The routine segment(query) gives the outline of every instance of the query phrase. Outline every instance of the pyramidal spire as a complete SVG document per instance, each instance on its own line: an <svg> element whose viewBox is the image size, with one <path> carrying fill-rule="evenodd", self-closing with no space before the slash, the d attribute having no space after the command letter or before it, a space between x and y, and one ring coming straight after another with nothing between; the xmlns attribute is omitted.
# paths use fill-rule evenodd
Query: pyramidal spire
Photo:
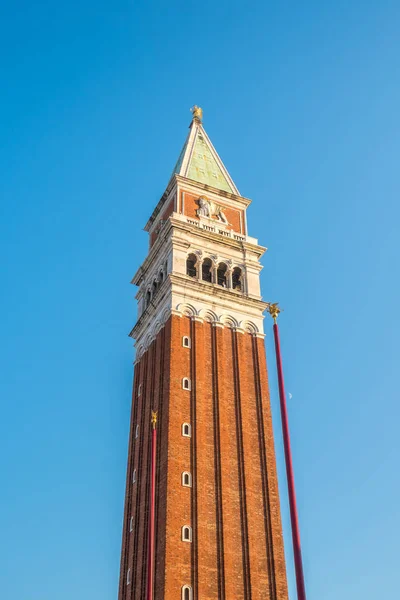
<svg viewBox="0 0 400 600"><path fill-rule="evenodd" d="M190 179L236 195L240 195L238 190L208 136L202 124L203 112L201 108L195 105L191 110L192 114L192 120L189 133L174 169L173 173Z"/></svg>

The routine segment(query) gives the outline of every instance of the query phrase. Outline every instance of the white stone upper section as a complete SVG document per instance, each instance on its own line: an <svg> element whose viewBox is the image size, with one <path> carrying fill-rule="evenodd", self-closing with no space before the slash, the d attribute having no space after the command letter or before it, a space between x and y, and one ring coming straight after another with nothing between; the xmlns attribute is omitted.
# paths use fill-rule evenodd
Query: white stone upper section
<svg viewBox="0 0 400 600"><path fill-rule="evenodd" d="M200 111L197 107L186 141L167 187L144 228L149 233L149 254L131 282L139 287L136 297L138 302L138 320L130 335L135 339L139 357L172 313L210 321L217 326L234 328L238 331L247 331L257 335L263 335L263 313L267 305L262 301L259 276L262 268L260 260L266 249L258 244L258 240L247 235L247 223L246 212L251 200L242 197L208 137L201 123Z"/></svg>
<svg viewBox="0 0 400 600"><path fill-rule="evenodd" d="M144 350L171 314L187 315L214 322L222 326L227 326L261 335L263 334L263 315L266 305L261 299L259 274L262 267L259 261L265 250L255 239L228 231L223 227L210 225L201 221L195 221L174 212L163 225L158 238L132 282L138 286L138 321L131 333L138 349Z"/></svg>

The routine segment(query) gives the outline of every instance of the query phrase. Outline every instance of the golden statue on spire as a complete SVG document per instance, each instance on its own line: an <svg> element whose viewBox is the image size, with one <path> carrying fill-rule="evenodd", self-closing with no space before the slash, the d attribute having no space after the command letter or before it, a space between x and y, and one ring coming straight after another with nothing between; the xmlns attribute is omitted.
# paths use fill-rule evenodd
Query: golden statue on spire
<svg viewBox="0 0 400 600"><path fill-rule="evenodd" d="M157 420L157 411L153 411L152 409L151 422L152 425L154 430L156 428Z"/></svg>
<svg viewBox="0 0 400 600"><path fill-rule="evenodd" d="M190 109L193 115L193 119L196 120L201 123L202 121L203 116L203 112L202 108L197 106L198 105L195 105Z"/></svg>

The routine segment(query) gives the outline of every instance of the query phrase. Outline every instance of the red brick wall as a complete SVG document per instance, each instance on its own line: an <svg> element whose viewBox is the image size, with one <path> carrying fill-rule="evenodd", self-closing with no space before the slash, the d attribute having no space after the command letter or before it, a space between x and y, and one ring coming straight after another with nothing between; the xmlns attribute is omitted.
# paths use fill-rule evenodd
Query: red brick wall
<svg viewBox="0 0 400 600"><path fill-rule="evenodd" d="M197 202L199 195L194 195L187 192L181 192L181 195L179 208L179 212L191 218L197 219L198 217L196 212L199 207ZM244 234L244 212L245 211L224 206L223 211L231 227L231 229L239 233ZM223 206L223 202L217 202L222 206Z"/></svg>
<svg viewBox="0 0 400 600"><path fill-rule="evenodd" d="M150 422L150 408L158 409L157 438L156 565L155 600L180 600L182 585L192 585L195 600L288 600L287 588L267 373L263 341L248 333L241 333L184 317L172 316L135 368L135 373L121 565L120 600L145 600L148 514ZM182 525L193 527L193 543L182 542ZM181 486L182 471L192 472L193 488ZM181 436L184 421L192 424L192 438ZM191 377L192 391L182 389L182 377ZM190 336L192 346L189 350L181 344L183 335ZM126 586L126 573L129 566L133 575L133 584ZM131 470L137 468L137 483L132 485ZM134 531L129 533L130 514L134 515ZM139 439L134 439L136 423L140 423ZM138 383L142 383L142 395L137 397Z"/></svg>

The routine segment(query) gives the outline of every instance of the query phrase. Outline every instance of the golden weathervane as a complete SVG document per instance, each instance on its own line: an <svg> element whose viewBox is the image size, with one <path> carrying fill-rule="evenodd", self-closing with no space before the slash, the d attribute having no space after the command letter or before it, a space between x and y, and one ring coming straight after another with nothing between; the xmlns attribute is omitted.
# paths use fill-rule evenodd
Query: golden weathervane
<svg viewBox="0 0 400 600"><path fill-rule="evenodd" d="M199 121L201 124L203 116L203 112L202 108L201 108L196 105L195 105L190 109L193 115L193 119Z"/></svg>
<svg viewBox="0 0 400 600"><path fill-rule="evenodd" d="M154 430L156 428L157 418L157 411L152 411L151 422Z"/></svg>

